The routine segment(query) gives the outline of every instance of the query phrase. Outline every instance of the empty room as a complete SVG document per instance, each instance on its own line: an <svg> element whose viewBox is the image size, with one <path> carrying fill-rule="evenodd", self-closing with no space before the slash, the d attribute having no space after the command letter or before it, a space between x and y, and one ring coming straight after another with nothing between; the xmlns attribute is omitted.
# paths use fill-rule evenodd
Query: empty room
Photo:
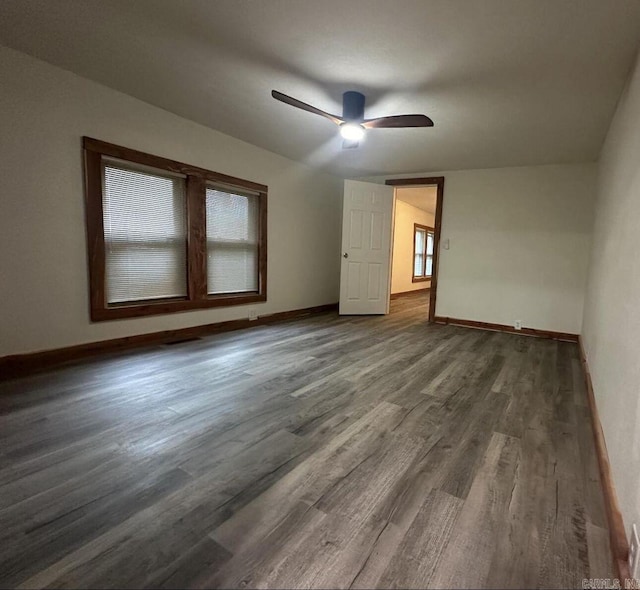
<svg viewBox="0 0 640 590"><path fill-rule="evenodd" d="M0 588L626 588L640 587L640 299L640 1L626 0L0 0Z"/></svg>

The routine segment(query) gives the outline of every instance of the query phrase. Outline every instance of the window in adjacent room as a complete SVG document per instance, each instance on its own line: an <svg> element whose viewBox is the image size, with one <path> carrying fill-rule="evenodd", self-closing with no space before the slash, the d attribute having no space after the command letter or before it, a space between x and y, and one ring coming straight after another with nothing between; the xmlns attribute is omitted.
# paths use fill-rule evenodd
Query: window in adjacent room
<svg viewBox="0 0 640 590"><path fill-rule="evenodd" d="M412 281L415 282L430 280L432 275L433 267L434 232L433 228L418 224L414 224L414 247L413 274Z"/></svg>
<svg viewBox="0 0 640 590"><path fill-rule="evenodd" d="M267 187L84 137L89 248L91 316L93 320L140 316L216 306L241 304L266 300L266 209Z"/></svg>

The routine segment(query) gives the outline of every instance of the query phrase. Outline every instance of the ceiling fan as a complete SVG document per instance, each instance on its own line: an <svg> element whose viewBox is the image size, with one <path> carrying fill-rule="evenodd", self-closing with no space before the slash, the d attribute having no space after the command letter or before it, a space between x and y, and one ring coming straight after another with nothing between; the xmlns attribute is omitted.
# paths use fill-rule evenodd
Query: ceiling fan
<svg viewBox="0 0 640 590"><path fill-rule="evenodd" d="M365 95L356 91L348 91L343 94L343 111L342 116L336 116L272 89L272 97L277 100L308 112L322 116L339 126L341 135L344 139L342 148L355 148L363 138L366 130L380 128L433 127L434 123L430 118L422 114L395 115L368 119L364 118Z"/></svg>

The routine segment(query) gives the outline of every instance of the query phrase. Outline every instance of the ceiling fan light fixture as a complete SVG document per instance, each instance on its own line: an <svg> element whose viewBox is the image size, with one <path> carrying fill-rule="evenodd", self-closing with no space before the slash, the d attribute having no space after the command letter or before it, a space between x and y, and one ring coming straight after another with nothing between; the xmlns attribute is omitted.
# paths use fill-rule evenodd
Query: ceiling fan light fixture
<svg viewBox="0 0 640 590"><path fill-rule="evenodd" d="M370 129L376 129L393 128L398 129L416 127L431 127L435 124L430 118L422 114L413 114L385 116L369 119L364 118L365 97L362 93L355 91L348 91L343 93L343 116L337 116L272 89L271 96L281 102L310 113L324 117L339 126L341 135L344 139L342 149L358 148L360 141L364 139L365 132Z"/></svg>
<svg viewBox="0 0 640 590"><path fill-rule="evenodd" d="M362 125L354 122L346 122L340 125L340 133L343 138L347 140L354 141L358 141L362 140L365 134L365 130Z"/></svg>

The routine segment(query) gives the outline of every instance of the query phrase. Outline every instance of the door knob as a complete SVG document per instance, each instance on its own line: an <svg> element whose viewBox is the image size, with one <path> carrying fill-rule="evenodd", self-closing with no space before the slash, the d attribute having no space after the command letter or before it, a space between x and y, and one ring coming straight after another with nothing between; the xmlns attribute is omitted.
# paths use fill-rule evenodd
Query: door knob
<svg viewBox="0 0 640 590"><path fill-rule="evenodd" d="M348 256L348 253L344 252L346 253L343 253L343 256L345 259L348 258L349 254Z"/></svg>

